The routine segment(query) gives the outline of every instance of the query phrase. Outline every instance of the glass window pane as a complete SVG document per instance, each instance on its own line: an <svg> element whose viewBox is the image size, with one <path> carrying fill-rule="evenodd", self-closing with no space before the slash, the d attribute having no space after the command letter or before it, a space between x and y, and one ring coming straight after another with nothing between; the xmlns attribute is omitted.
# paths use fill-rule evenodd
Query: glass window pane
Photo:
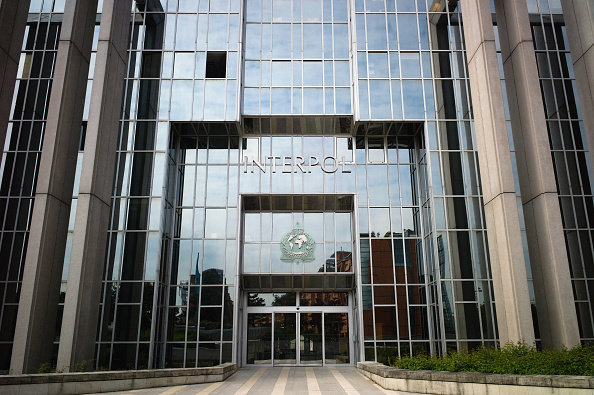
<svg viewBox="0 0 594 395"><path fill-rule="evenodd" d="M398 14L398 24L399 34L400 50L417 50L419 47L418 31L417 20L416 14Z"/></svg>
<svg viewBox="0 0 594 395"><path fill-rule="evenodd" d="M303 110L304 114L323 114L323 88L304 88L303 91L304 96L303 105Z"/></svg>
<svg viewBox="0 0 594 395"><path fill-rule="evenodd" d="M369 74L369 78L388 78L388 56L387 52L369 52L368 57Z"/></svg>
<svg viewBox="0 0 594 395"><path fill-rule="evenodd" d="M386 50L387 46L386 23L385 14L366 14L367 24L367 48L370 50Z"/></svg>
<svg viewBox="0 0 594 395"><path fill-rule="evenodd" d="M209 14L208 39L208 50L227 50L228 14Z"/></svg>
<svg viewBox="0 0 594 395"><path fill-rule="evenodd" d="M390 84L390 80L370 80L369 83L371 93L370 97L371 101L371 118L376 119L392 119L391 115Z"/></svg>
<svg viewBox="0 0 594 395"><path fill-rule="evenodd" d="M404 110L404 117L411 119L424 119L424 109L423 86L421 80L403 80L402 83Z"/></svg>
<svg viewBox="0 0 594 395"><path fill-rule="evenodd" d="M277 59L282 58L291 58L291 24L272 24L272 57Z"/></svg>
<svg viewBox="0 0 594 395"><path fill-rule="evenodd" d="M304 42L308 45L304 45L303 52L303 57L307 59L322 59L322 24L303 24L303 38ZM321 6L319 2L315 1L319 6Z"/></svg>
<svg viewBox="0 0 594 395"><path fill-rule="evenodd" d="M291 86L291 61L272 61L272 86ZM247 62L246 63L246 80L247 78ZM257 62L248 62L251 63L259 63ZM250 85L253 86L258 86L256 85Z"/></svg>
<svg viewBox="0 0 594 395"><path fill-rule="evenodd" d="M179 53L175 53L175 58L173 78L187 79L191 79L194 75L194 71L195 57L193 52L181 53L177 52Z"/></svg>
<svg viewBox="0 0 594 395"><path fill-rule="evenodd" d="M413 52L415 53L407 52L400 52L400 63L402 70L402 78L421 78L420 60L419 53Z"/></svg>
<svg viewBox="0 0 594 395"><path fill-rule="evenodd" d="M189 51L193 51L195 48L195 43L197 20L198 15L186 14L178 15L177 22L177 27L175 41L175 46L176 50Z"/></svg>

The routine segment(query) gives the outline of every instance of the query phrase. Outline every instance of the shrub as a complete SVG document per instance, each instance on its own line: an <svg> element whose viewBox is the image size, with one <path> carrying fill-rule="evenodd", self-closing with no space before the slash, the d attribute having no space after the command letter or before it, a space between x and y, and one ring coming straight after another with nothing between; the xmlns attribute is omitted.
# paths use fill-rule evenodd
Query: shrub
<svg viewBox="0 0 594 395"><path fill-rule="evenodd" d="M411 357L389 358L389 364L398 369L447 371L456 372L460 371L505 374L559 375L577 375L594 376L594 347L579 345L571 349L564 348L559 350L547 350L539 351L535 347L520 343L515 345L510 344L498 349L488 348L479 348L469 352L453 352L443 357L420 355Z"/></svg>

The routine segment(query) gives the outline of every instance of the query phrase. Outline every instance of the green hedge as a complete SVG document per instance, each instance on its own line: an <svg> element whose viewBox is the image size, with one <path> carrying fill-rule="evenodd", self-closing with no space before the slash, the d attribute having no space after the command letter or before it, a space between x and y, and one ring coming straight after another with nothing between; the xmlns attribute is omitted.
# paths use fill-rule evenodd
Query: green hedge
<svg viewBox="0 0 594 395"><path fill-rule="evenodd" d="M398 369L464 372L474 372L506 374L559 375L575 375L594 376L594 346L577 346L571 349L551 350L539 351L534 347L523 344L505 346L499 349L485 348L479 348L469 352L457 352L451 353L444 357L433 357L425 355L419 355L411 357L389 358L389 364Z"/></svg>

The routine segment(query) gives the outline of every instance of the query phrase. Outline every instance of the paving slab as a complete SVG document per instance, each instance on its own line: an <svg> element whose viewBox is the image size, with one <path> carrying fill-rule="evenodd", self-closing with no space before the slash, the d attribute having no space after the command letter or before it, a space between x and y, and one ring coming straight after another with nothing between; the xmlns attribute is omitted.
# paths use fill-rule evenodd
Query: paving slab
<svg viewBox="0 0 594 395"><path fill-rule="evenodd" d="M385 390L364 376L354 366L299 367L265 367L252 366L239 369L236 373L223 382L156 388L108 393L112 394L181 395L232 395L257 395L272 394L305 395L313 394L320 395L338 395L342 394L351 395L380 395L384 394L401 395L416 395L412 393Z"/></svg>

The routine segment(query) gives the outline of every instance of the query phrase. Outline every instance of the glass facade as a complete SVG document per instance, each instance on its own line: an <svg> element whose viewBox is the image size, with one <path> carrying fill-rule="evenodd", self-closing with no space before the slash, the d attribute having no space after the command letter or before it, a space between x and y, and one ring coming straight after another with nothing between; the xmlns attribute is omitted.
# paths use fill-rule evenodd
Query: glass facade
<svg viewBox="0 0 594 395"><path fill-rule="evenodd" d="M529 10L532 14L532 33L549 136L549 142L555 168L557 187L563 220L564 234L569 260L580 335L584 342L594 340L593 302L594 290L594 254L592 235L592 227L594 223L594 208L591 181L591 165L580 105L577 95L577 89L566 29L563 22L561 2L550 0L549 3L528 1Z"/></svg>
<svg viewBox="0 0 594 395"><path fill-rule="evenodd" d="M118 142L96 346L95 368L114 370L211 366L229 361L240 364L321 365L386 360L391 356L423 353L438 354L498 344L497 322L460 5L453 1L444 6L430 0L151 0L134 2ZM0 175L0 371L8 371L45 121L65 1L32 0ZM591 228L594 218L588 152L559 0L527 0L555 170L582 341L593 341L594 249ZM99 24L91 61L61 293L65 294ZM509 112L506 108L513 166L515 159ZM57 351L60 323L58 319L55 342ZM520 190L515 183L521 215ZM531 259L525 246L527 269ZM534 298L528 269L532 304Z"/></svg>

